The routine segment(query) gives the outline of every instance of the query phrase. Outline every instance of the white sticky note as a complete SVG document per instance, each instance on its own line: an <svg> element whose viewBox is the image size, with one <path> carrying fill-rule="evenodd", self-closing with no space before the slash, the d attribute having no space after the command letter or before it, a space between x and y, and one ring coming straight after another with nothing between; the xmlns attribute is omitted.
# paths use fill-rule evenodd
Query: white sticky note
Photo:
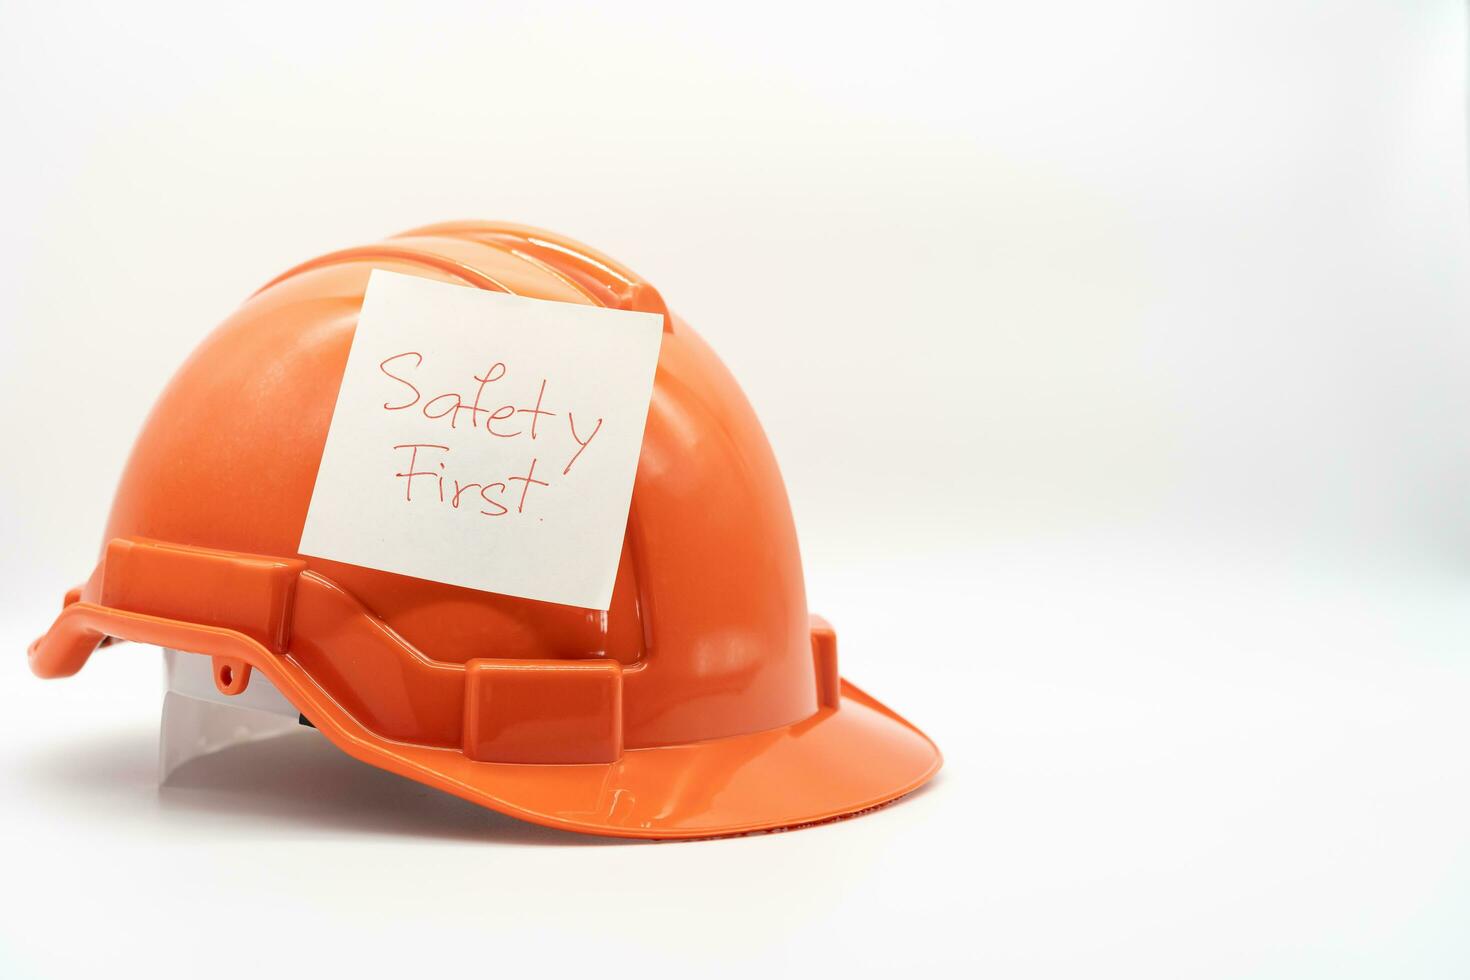
<svg viewBox="0 0 1470 980"><path fill-rule="evenodd" d="M610 605L662 334L662 316L520 297L379 270L372 271L298 549L303 554L506 595L604 610Z"/></svg>

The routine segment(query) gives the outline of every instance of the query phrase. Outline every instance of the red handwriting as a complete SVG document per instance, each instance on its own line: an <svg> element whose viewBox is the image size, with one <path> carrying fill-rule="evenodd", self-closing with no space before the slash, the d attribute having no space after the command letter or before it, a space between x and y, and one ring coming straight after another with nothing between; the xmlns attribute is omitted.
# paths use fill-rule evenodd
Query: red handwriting
<svg viewBox="0 0 1470 980"><path fill-rule="evenodd" d="M419 469L419 450L435 450L447 456L451 448L439 444L413 443L394 445L393 450L409 450L409 461L406 470L395 473L395 477L405 480L405 501L411 503L415 479L428 479L433 481L439 503L446 503L459 510L464 495L472 489L478 492L479 503L493 507L495 511L479 510L481 514L491 517L503 516L509 512L509 507L489 495L492 489L503 495L508 489L508 482L523 482L517 513L523 512L528 491L531 485L549 486L548 482L534 479L536 459L531 460L530 468L525 476L507 477L506 481L466 482L447 476L445 472L446 466L442 460L436 460L437 469ZM446 481L453 489L446 498Z"/></svg>
<svg viewBox="0 0 1470 980"><path fill-rule="evenodd" d="M418 453L418 449L436 449L446 452L450 451L448 446L433 444L401 444L393 446L395 450L407 449L411 450L408 468L405 472L395 473L396 478L405 478L405 501L412 502L413 479L420 477L432 477L437 480L440 501L443 501L442 477L436 470L420 471L416 469ZM439 463L441 470L444 464Z"/></svg>
<svg viewBox="0 0 1470 980"><path fill-rule="evenodd" d="M563 475L567 475L574 464L588 445L600 430L603 420L600 416L586 440L579 439L572 414L568 411L568 421L572 437L578 444L578 448L569 461L563 471Z"/></svg>
<svg viewBox="0 0 1470 980"><path fill-rule="evenodd" d="M543 415L552 416L556 413L543 411L541 408L546 386L546 380L542 379L538 393L535 408L531 409L518 409L519 412L529 412L531 415L530 436L534 441L537 437L537 423L539 416Z"/></svg>
<svg viewBox="0 0 1470 980"><path fill-rule="evenodd" d="M400 389L398 401L383 401L382 409L391 413L417 409L423 417L435 422L446 420L450 429L457 429L462 413L467 414L470 428L480 430L499 439L510 440L526 435L533 441L548 433L537 429L542 418L555 418L559 413L545 408L548 379L541 377L533 406L518 406L502 396L488 399L493 409L487 406L487 389L504 381L510 372L505 363L497 360L480 374L470 373L476 385L468 396L450 390L427 398L421 388L410 380L411 374L424 366L424 355L417 351L404 351L381 360L378 370ZM512 491L510 484L521 483L515 514L525 514L531 486L551 488L551 482L535 476L540 454L530 459L523 475L510 475L494 480L465 481L449 472L450 445L417 441L393 445L394 452L407 454L407 465L393 475L403 481L404 501L412 505L416 488L421 502L429 491L440 504L448 504L452 509L472 508L489 517L501 517L511 512L503 497ZM576 447L560 474L566 477L601 430L604 420L599 416L584 439L579 432L571 411L564 413L571 438ZM506 425L519 416L529 416L529 421L513 431Z"/></svg>
<svg viewBox="0 0 1470 980"><path fill-rule="evenodd" d="M410 382L393 374L387 370L387 365L391 362L401 358L412 357L417 359L415 366L421 366L423 358L419 352L404 352L385 359L379 365L380 369L384 374L406 386L414 392L414 399L410 402L396 406L384 403L383 408L390 411L395 411L409 408L416 404L421 396L419 390Z"/></svg>
<svg viewBox="0 0 1470 980"><path fill-rule="evenodd" d="M423 401L423 392L408 379L389 370L390 363L407 358L415 359L414 368L420 368L423 363L422 353L410 351L386 357L379 365L380 372L412 393L412 398L400 404L383 403L383 409L390 411L402 411L422 405L421 412L427 419L436 420L448 418L450 428L457 428L461 412L469 412L471 427L480 428L480 415L488 416L483 427L489 434L503 438L513 438L520 435L522 431L506 432L494 430L492 423L509 419L520 413L532 414L530 433L532 439L537 438L536 425L540 416L552 416L557 414L542 408L547 380L542 379L535 406L528 408L504 404L492 410L482 406L487 386L505 378L508 369L503 362L495 362L482 374L471 374L477 385L469 403L458 392L446 392ZM394 370L403 370L395 364Z"/></svg>
<svg viewBox="0 0 1470 980"><path fill-rule="evenodd" d="M529 471L525 477L509 477L511 482L520 481L524 483L519 504L516 513L523 513L526 495L531 485L549 486L548 482L534 479L534 475L537 458L532 458Z"/></svg>

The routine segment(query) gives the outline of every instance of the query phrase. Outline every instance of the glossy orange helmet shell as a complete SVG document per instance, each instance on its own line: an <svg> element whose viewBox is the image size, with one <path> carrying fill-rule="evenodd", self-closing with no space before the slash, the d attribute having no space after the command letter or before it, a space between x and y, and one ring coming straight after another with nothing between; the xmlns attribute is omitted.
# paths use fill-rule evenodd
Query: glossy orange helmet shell
<svg viewBox="0 0 1470 980"><path fill-rule="evenodd" d="M336 252L299 265L263 287L202 343L169 383L140 434L114 501L100 564L29 653L33 671L46 678L73 674L108 637L157 644L213 657L215 683L224 694L240 693L259 670L333 743L364 761L517 817L566 830L649 839L714 836L803 825L861 812L913 791L939 769L939 751L919 730L838 676L834 632L807 611L799 550L785 490L766 436L734 379L694 331L667 310L658 292L619 264L573 241L529 227L466 221L422 228L379 244ZM605 613L467 589L300 555L298 544L370 272L377 268L537 298L659 313L666 324L611 607Z"/></svg>

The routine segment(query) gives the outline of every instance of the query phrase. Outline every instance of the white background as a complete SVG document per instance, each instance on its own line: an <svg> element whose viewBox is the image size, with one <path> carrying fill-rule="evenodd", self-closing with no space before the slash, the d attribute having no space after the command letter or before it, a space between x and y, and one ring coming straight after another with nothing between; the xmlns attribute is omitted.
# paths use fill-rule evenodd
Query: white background
<svg viewBox="0 0 1470 980"><path fill-rule="evenodd" d="M1470 241L1465 173L1466 11L1451 2L1064 3L848 6L439 4L78 5L9 2L0 13L0 412L5 420L0 535L0 976L339 976L530 976L1464 977L1470 968ZM138 647L102 651L75 680L43 683L28 676L22 650L92 565L115 478L154 394L196 341L253 289L298 260L436 219L490 217L544 224L612 253L650 279L726 359L764 419L790 484L814 607L837 623L844 673L928 729L948 757L939 781L907 802L861 819L799 833L689 845L615 845L534 829L365 768L314 742L230 751L154 785L158 657Z"/></svg>

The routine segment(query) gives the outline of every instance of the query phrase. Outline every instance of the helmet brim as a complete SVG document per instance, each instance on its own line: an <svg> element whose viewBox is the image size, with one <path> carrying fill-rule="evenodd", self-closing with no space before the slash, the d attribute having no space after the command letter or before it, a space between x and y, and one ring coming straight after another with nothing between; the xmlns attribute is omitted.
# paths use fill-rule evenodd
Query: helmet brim
<svg viewBox="0 0 1470 980"><path fill-rule="evenodd" d="M476 762L457 752L388 742L362 730L351 731L331 721L313 723L338 747L360 760L515 817L560 830L628 838L665 839L716 837L787 829L844 818L889 803L919 788L939 770L942 760L937 747L917 728L860 689L843 681L839 707L824 709L806 720L772 730L681 745L629 750L616 763L588 765L538 765Z"/></svg>
<svg viewBox="0 0 1470 980"><path fill-rule="evenodd" d="M559 765L480 762L452 749L412 744L383 737L357 721L299 665L235 631L180 622L80 601L74 593L52 627L29 651L32 670L42 677L62 677L77 672L105 636L242 660L261 673L330 741L357 759L509 815L560 830L630 838L661 839L714 837L785 829L838 819L883 805L917 789L938 771L942 760L937 747L917 728L854 685L842 680L838 702L796 723L753 733L675 745L627 750L612 763Z"/></svg>

